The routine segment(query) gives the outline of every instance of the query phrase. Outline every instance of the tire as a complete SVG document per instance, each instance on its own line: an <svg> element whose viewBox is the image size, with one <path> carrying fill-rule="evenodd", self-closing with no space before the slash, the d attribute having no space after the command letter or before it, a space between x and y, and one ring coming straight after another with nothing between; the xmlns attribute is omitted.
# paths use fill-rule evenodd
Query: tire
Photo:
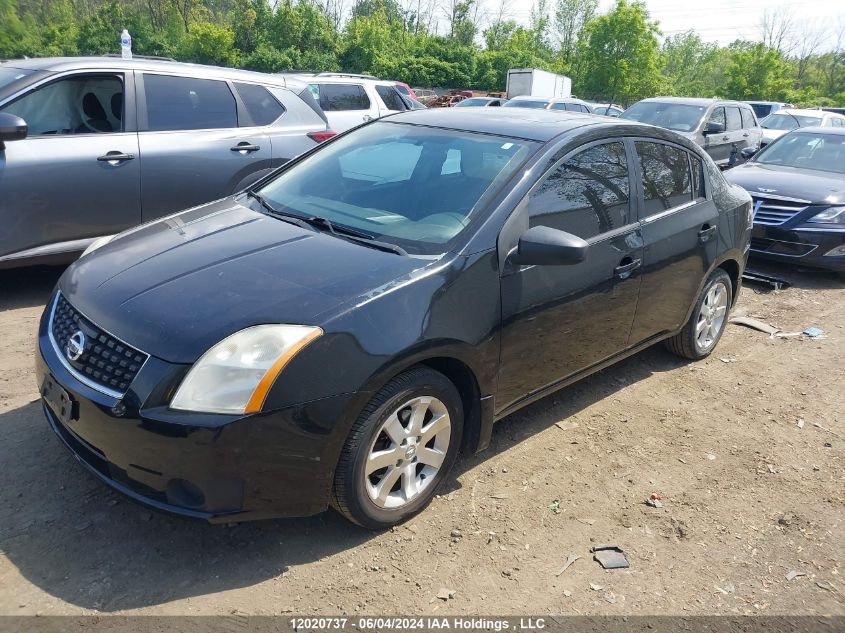
<svg viewBox="0 0 845 633"><path fill-rule="evenodd" d="M395 377L372 398L353 425L342 451L335 474L332 505L349 520L370 530L382 530L403 521L417 513L427 505L455 462L460 447L463 430L463 409L461 397L453 383L442 374L426 367L415 367Z"/></svg>
<svg viewBox="0 0 845 633"><path fill-rule="evenodd" d="M703 359L712 353L721 337L727 324L733 296L733 286L730 278L724 270L716 269L709 276L696 302L689 320L680 332L664 342L667 349L678 356L693 360ZM713 310L708 320L708 311L712 306ZM708 304L716 302L715 307Z"/></svg>

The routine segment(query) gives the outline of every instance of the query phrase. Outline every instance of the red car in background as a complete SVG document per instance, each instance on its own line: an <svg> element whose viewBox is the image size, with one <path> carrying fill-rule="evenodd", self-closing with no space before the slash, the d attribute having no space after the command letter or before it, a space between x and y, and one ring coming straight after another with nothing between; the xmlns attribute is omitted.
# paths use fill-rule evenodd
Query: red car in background
<svg viewBox="0 0 845 633"><path fill-rule="evenodd" d="M413 90L408 84L402 82L394 82L397 89L401 93L405 95L410 97L415 100L419 100Z"/></svg>

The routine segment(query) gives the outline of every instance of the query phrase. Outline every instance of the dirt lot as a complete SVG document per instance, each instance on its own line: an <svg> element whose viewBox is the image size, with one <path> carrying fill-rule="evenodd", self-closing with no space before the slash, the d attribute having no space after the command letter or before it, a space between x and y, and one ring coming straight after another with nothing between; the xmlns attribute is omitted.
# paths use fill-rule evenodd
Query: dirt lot
<svg viewBox="0 0 845 633"><path fill-rule="evenodd" d="M41 269L0 274L0 549L0 614L81 614L99 611L156 614L422 614L642 613L657 614L845 614L845 291L842 280L823 273L798 274L774 268L796 284L776 294L744 289L738 310L794 332L815 325L825 329L826 339L770 339L767 335L731 324L712 358L697 364L684 363L655 347L536 404L498 424L489 451L459 460L453 481L415 521L378 535L353 527L334 514L229 527L206 525L155 514L120 497L86 474L51 433L41 415L32 368L36 324L59 270ZM593 543L616 543L629 554L630 570L603 571L587 552ZM652 492L663 496L661 509L643 504ZM583 557L558 575L570 553ZM435 597L442 588L456 592L447 602ZM807 574L788 581L785 577L792 570Z"/></svg>

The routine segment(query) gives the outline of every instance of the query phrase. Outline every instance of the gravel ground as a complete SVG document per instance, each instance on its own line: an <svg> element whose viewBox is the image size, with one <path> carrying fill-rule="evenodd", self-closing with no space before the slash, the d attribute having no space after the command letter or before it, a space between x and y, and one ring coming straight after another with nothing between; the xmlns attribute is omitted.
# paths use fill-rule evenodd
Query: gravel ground
<svg viewBox="0 0 845 633"><path fill-rule="evenodd" d="M46 427L32 371L36 322L60 270L47 268L0 272L0 465L0 614L337 614L845 614L845 370L845 291L842 280L831 275L768 267L795 284L777 293L746 287L735 313L755 316L792 333L813 325L825 329L825 338L774 338L733 324L711 358L690 365L655 347L543 400L499 423L488 451L459 459L453 478L428 509L404 525L380 534L360 530L330 512L316 517L214 527L156 514L117 495L85 472ZM628 553L630 569L603 571L588 551L596 543L615 543ZM660 497L660 508L644 503L653 494ZM581 557L561 572L570 554Z"/></svg>

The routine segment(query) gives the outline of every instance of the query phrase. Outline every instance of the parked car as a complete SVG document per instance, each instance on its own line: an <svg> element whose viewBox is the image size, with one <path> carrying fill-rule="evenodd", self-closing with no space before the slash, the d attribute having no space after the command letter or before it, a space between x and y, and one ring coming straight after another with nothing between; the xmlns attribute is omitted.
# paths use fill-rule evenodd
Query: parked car
<svg viewBox="0 0 845 633"><path fill-rule="evenodd" d="M601 103L601 104L592 104L593 113L606 116L616 117L620 116L624 111L623 107L615 104Z"/></svg>
<svg viewBox="0 0 845 633"><path fill-rule="evenodd" d="M463 100L455 105L459 107L499 107L503 105L507 102L508 99L484 97L474 97Z"/></svg>
<svg viewBox="0 0 845 633"><path fill-rule="evenodd" d="M718 166L726 168L742 161L743 152L747 147L756 150L761 146L762 130L750 105L739 102L722 100L673 97L656 97L642 100L629 107L619 118L652 124L678 132L703 147Z"/></svg>
<svg viewBox="0 0 845 633"><path fill-rule="evenodd" d="M467 99L466 95L458 94L446 94L448 95L443 95L434 100L428 107L431 108L436 108L453 107Z"/></svg>
<svg viewBox="0 0 845 633"><path fill-rule="evenodd" d="M528 96L517 96L503 104L506 107L527 108L574 112L593 113L592 107L586 102L576 98L543 98Z"/></svg>
<svg viewBox="0 0 845 633"><path fill-rule="evenodd" d="M312 74L284 74L306 83L326 115L331 128L339 133L373 119L410 109L404 101L404 97L397 88L396 82L380 80L369 75L359 75L329 72Z"/></svg>
<svg viewBox="0 0 845 633"><path fill-rule="evenodd" d="M572 382L662 340L684 358L700 359L714 351L738 292L750 232L751 204L747 192L728 184L710 159L691 141L658 128L599 117L501 108L494 116L473 108L406 112L359 127L298 158L244 193L130 230L92 249L63 274L40 323L36 373L49 425L95 475L132 498L161 510L217 522L317 513L332 505L351 520L373 530L391 525L421 510L446 478L460 448L473 453L489 445L493 422Z"/></svg>
<svg viewBox="0 0 845 633"><path fill-rule="evenodd" d="M752 256L845 272L845 127L808 127L790 132L765 148L745 164L726 172L726 178L749 192L754 202L754 227L751 243Z"/></svg>
<svg viewBox="0 0 845 633"><path fill-rule="evenodd" d="M821 110L828 112L836 113L838 114L845 115L845 107L822 107Z"/></svg>
<svg viewBox="0 0 845 633"><path fill-rule="evenodd" d="M91 58L48 58L10 61L0 68L0 221L0 268L71 261L94 240L151 219L232 194L331 135L325 117L304 83L265 74L162 61Z"/></svg>
<svg viewBox="0 0 845 633"><path fill-rule="evenodd" d="M784 108L793 108L795 105L780 102L762 101L745 101L745 103L751 106L758 120L760 121L767 116L775 112Z"/></svg>
<svg viewBox="0 0 845 633"><path fill-rule="evenodd" d="M763 131L761 145L765 146L790 131L804 127L845 127L845 116L836 113L819 110L790 108L780 110L760 121Z"/></svg>

